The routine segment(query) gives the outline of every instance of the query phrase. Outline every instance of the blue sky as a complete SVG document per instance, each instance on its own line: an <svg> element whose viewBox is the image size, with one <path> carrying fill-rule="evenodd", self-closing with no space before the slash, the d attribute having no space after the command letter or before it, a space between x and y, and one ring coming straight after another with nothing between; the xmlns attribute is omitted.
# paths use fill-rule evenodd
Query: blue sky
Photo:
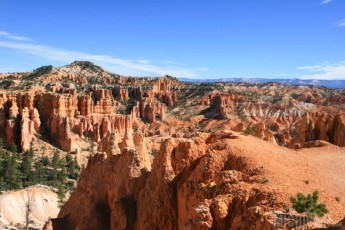
<svg viewBox="0 0 345 230"><path fill-rule="evenodd" d="M65 65L75 60L89 60L113 72L126 75L145 76L157 76L167 74L179 77L200 78L251 77L274 78L305 78L328 79L345 79L345 0L267 0L263 1L245 0L210 1L204 0L155 0L141 1L137 0L119 1L48 1L37 0L33 1L1 0L0 5L0 72L7 72L31 70L40 66L51 64L55 66Z"/></svg>

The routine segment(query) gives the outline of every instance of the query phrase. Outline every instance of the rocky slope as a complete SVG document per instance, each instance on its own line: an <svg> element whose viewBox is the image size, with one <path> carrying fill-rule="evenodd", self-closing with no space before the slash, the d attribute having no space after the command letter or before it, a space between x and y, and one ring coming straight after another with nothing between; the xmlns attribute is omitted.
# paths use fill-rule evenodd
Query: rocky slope
<svg viewBox="0 0 345 230"><path fill-rule="evenodd" d="M24 228L26 224L26 219L25 219L28 208L27 208L29 204L31 210L28 215L30 223L30 228L42 228L45 223L51 218L56 218L59 211L57 195L53 192L47 188L43 187L35 186L37 187L31 187L23 190L7 192L0 195L0 225L1 229L15 229Z"/></svg>
<svg viewBox="0 0 345 230"><path fill-rule="evenodd" d="M302 151L298 153L278 146L273 149L270 143L261 142L257 139L239 135L228 131L211 134L198 133L196 137L190 139L178 138L168 138L164 140L159 151L152 164L150 164L148 153L142 149L143 140L141 135L134 139L134 145L125 147L118 145L118 152L99 153L90 159L87 166L81 175L78 186L68 201L62 208L57 219L53 219L52 226L56 229L243 229L272 229L279 220L288 223L288 219L280 218L278 214L293 217L295 213L287 210L289 196L301 191L308 191L318 188L322 193L323 200L330 209L329 219L318 219L316 223L309 223L305 226L323 226L334 223L345 215L345 206L335 201L334 196L344 196L344 178L340 176L345 173L344 168L331 169L327 167L319 179L315 178L319 162L310 160L316 156L321 158L328 156L317 150L311 153ZM328 146L328 154L339 157L332 159L326 164L343 164L345 160L344 149ZM300 169L295 165L300 159L301 155L309 164ZM294 170L296 177L289 180L282 179ZM261 151L253 151L252 145L263 145ZM113 145L117 137L110 135L108 144ZM326 178L338 173L337 180L327 181ZM312 181L310 186L303 182L308 178ZM290 155L288 162L283 159ZM252 143L247 147L242 143ZM284 168L288 168L289 172L283 172Z"/></svg>

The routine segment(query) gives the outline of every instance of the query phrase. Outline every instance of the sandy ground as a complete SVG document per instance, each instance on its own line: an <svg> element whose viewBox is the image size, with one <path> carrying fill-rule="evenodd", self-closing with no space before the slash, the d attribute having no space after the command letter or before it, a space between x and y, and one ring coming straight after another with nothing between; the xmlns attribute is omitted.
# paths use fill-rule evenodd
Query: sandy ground
<svg viewBox="0 0 345 230"><path fill-rule="evenodd" d="M56 194L47 188L42 186L29 187L29 188L16 191L12 191L6 192L0 195L0 229L17 229L25 226L25 220L26 206L27 202L30 202L32 209L30 217L30 221L34 222L29 226L37 228L42 228L46 221L50 218L55 218L59 211L57 198Z"/></svg>
<svg viewBox="0 0 345 230"><path fill-rule="evenodd" d="M320 192L320 201L325 203L329 211L329 217L335 221L339 221L345 217L345 148L335 146L330 144L324 147L295 150L289 149L276 145L267 142L252 136L246 136L240 135L239 139L228 140L231 151L239 155L245 156L249 162L257 167L262 166L269 182L268 187L282 195L278 198L290 205L289 196L294 196L299 192L306 194L311 193L316 189Z"/></svg>

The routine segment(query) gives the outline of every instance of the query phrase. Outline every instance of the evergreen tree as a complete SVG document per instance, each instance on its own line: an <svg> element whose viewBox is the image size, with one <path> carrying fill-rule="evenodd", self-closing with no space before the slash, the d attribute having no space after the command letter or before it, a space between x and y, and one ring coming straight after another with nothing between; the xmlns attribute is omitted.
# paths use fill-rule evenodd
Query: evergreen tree
<svg viewBox="0 0 345 230"><path fill-rule="evenodd" d="M71 163L72 159L70 155L71 154L66 154L65 161L66 159L66 164L69 165Z"/></svg>
<svg viewBox="0 0 345 230"><path fill-rule="evenodd" d="M22 160L20 168L21 172L22 180L24 187L31 185L32 183L33 178L31 177L33 176L32 171L32 158L33 152L29 150L25 152Z"/></svg>
<svg viewBox="0 0 345 230"><path fill-rule="evenodd" d="M3 149L4 147L4 142L2 138L0 138L0 149Z"/></svg>
<svg viewBox="0 0 345 230"><path fill-rule="evenodd" d="M67 173L69 178L76 179L77 177L77 169L76 156L73 160L69 154L67 154L66 157Z"/></svg>
<svg viewBox="0 0 345 230"><path fill-rule="evenodd" d="M55 150L54 153L51 164L52 168L52 179L51 177L53 185L54 186L58 185L57 184L58 175L59 159L59 154L57 150Z"/></svg>
<svg viewBox="0 0 345 230"><path fill-rule="evenodd" d="M77 158L75 155L74 159L75 173L74 171L73 179L78 179L81 168L80 167L77 160Z"/></svg>
<svg viewBox="0 0 345 230"><path fill-rule="evenodd" d="M60 169L58 173L58 182L61 183L65 184L67 178L67 174L66 169L65 162L64 160L60 160L59 163Z"/></svg>
<svg viewBox="0 0 345 230"><path fill-rule="evenodd" d="M14 143L13 142L10 146L11 152L16 153L18 152L18 148L16 144Z"/></svg>
<svg viewBox="0 0 345 230"><path fill-rule="evenodd" d="M45 166L49 166L50 162L48 157L46 156L42 156L41 161L42 165Z"/></svg>
<svg viewBox="0 0 345 230"><path fill-rule="evenodd" d="M43 166L42 162L41 161L37 161L34 166L35 170L34 175L34 183L38 184L36 183L44 184L46 183L45 174L46 174L45 169Z"/></svg>
<svg viewBox="0 0 345 230"><path fill-rule="evenodd" d="M65 197L65 192L66 192L64 187L62 183L58 183L57 187L58 203L60 207L63 205Z"/></svg>
<svg viewBox="0 0 345 230"><path fill-rule="evenodd" d="M1 173L0 180L0 191L1 191L7 190L7 183L5 181L3 176L2 175Z"/></svg>
<svg viewBox="0 0 345 230"><path fill-rule="evenodd" d="M7 178L5 178L6 183L7 181L8 189L17 189L21 187L20 178L20 173L18 169L19 167L15 156L11 156L9 159L8 163L7 174Z"/></svg>
<svg viewBox="0 0 345 230"><path fill-rule="evenodd" d="M306 197L303 193L298 193L296 198L294 197L290 197L290 200L292 204L294 209L299 213L307 213L312 219L316 216L321 217L325 215L325 214L329 212L326 207L326 205L322 203L318 203L319 198L319 194L317 190L315 190L312 194L308 194Z"/></svg>

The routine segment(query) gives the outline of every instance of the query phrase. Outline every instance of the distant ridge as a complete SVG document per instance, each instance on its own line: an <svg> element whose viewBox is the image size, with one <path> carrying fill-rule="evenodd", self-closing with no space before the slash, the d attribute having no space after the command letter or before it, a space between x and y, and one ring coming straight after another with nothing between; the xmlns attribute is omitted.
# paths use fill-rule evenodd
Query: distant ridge
<svg viewBox="0 0 345 230"><path fill-rule="evenodd" d="M230 78L208 79L197 79L181 78L177 78L182 82L198 84L205 83L230 82L238 83L242 82L251 83L261 84L270 83L278 83L285 84L298 85L317 86L330 88L334 89L338 89L345 88L345 80L328 80L306 79L276 79L254 78Z"/></svg>

